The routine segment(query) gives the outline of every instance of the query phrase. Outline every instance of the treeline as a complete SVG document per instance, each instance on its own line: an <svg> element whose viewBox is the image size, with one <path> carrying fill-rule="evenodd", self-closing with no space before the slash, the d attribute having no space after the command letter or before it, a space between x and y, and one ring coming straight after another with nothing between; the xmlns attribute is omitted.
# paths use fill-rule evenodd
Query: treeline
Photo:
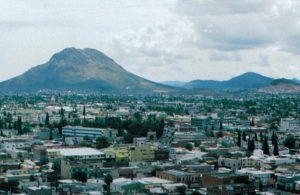
<svg viewBox="0 0 300 195"><path fill-rule="evenodd" d="M29 132L31 127L33 126L27 122L22 122L22 118L19 116L18 116L16 121L13 121L13 118L11 113L9 112L4 112L2 118L0 118L0 129L9 129L18 130L18 134L20 135ZM1 137L2 135L2 130L1 132Z"/></svg>
<svg viewBox="0 0 300 195"><path fill-rule="evenodd" d="M55 123L52 125L54 128L58 128L60 134L63 126L70 125L74 126L79 125L86 127L101 128L112 128L118 130L118 136L123 136L126 143L132 143L133 137L143 137L148 135L146 134L150 131L156 132L157 137L161 137L163 133L164 127L164 118L158 118L154 115L148 115L147 119L143 119L142 115L137 111L132 118L128 119L122 120L118 117L97 117L93 120L85 120L87 119L80 120L78 117L73 120L67 120L66 118L62 117L59 123Z"/></svg>

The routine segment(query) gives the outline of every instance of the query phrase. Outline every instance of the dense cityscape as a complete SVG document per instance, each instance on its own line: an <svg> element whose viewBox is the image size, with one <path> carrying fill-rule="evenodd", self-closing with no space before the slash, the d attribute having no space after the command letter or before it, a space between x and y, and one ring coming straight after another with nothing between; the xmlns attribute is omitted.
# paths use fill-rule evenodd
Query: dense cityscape
<svg viewBox="0 0 300 195"><path fill-rule="evenodd" d="M300 0L161 0L25 0L0 0L0 194L39 195L271 195L285 195L300 194Z"/></svg>
<svg viewBox="0 0 300 195"><path fill-rule="evenodd" d="M0 96L1 158L0 164L1 194L24 192L31 194L150 194L235 194L298 193L300 188L299 162L298 157L300 122L300 99L297 95L235 94L235 97L188 95L175 96L159 94L154 96L136 95L97 95L60 93L52 94L42 91L34 95L4 95Z"/></svg>

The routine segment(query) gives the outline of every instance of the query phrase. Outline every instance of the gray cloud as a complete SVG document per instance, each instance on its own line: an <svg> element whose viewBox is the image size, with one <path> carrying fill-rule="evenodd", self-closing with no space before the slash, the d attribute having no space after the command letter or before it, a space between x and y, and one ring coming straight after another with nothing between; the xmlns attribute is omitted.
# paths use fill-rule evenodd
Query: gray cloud
<svg viewBox="0 0 300 195"><path fill-rule="evenodd" d="M242 59L240 55L238 54L240 53L234 52L223 52L215 51L211 53L210 58L211 61L242 61Z"/></svg>
<svg viewBox="0 0 300 195"><path fill-rule="evenodd" d="M139 75L155 81L172 80L213 79L223 80L247 71L253 71L270 76L279 77L293 77L300 78L300 72L294 71L295 67L299 67L300 53L300 2L296 0L245 0L241 1L233 0L190 0L167 0L162 3L155 0L144 1L136 0L121 1L117 0L104 1L82 0L67 1L55 0L48 0L40 1L30 0L23 2L16 0L6 1L0 0L1 11L0 16L0 69L0 81L22 73L34 65L46 62L52 54L66 47L74 46L81 48L89 47L99 49L114 59L128 70ZM224 73L224 66L228 71ZM290 67L287 71L286 64Z"/></svg>

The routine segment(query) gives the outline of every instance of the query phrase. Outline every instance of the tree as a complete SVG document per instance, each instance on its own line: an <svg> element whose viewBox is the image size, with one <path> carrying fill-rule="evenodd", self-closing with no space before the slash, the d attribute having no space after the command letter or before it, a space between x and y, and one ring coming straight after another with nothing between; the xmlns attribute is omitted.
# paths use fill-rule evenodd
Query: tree
<svg viewBox="0 0 300 195"><path fill-rule="evenodd" d="M218 131L216 136L218 137L216 138L220 138L223 137L223 132L222 131Z"/></svg>
<svg viewBox="0 0 300 195"><path fill-rule="evenodd" d="M242 136L243 141L246 141L246 134L244 130L243 133L243 138Z"/></svg>
<svg viewBox="0 0 300 195"><path fill-rule="evenodd" d="M61 107L59 115L60 113L62 119L63 117L64 119L64 111L63 107Z"/></svg>
<svg viewBox="0 0 300 195"><path fill-rule="evenodd" d="M20 116L18 116L17 126L18 134L21 135L22 133L22 120Z"/></svg>
<svg viewBox="0 0 300 195"><path fill-rule="evenodd" d="M34 175L30 175L30 180L31 182L35 181L35 179Z"/></svg>
<svg viewBox="0 0 300 195"><path fill-rule="evenodd" d="M53 131L52 133L53 129L51 128L50 127L49 140L53 140Z"/></svg>
<svg viewBox="0 0 300 195"><path fill-rule="evenodd" d="M248 151L250 151L252 154L255 149L255 142L253 138L252 141L249 137L248 142L248 149L247 147Z"/></svg>
<svg viewBox="0 0 300 195"><path fill-rule="evenodd" d="M180 186L176 187L176 190L179 194L184 195L185 195L186 189L187 188L183 185L184 186Z"/></svg>
<svg viewBox="0 0 300 195"><path fill-rule="evenodd" d="M61 171L61 167L59 162L57 161L55 161L52 166L52 168L56 173L60 173Z"/></svg>
<svg viewBox="0 0 300 195"><path fill-rule="evenodd" d="M201 193L197 191L193 191L192 194L193 195L201 195Z"/></svg>
<svg viewBox="0 0 300 195"><path fill-rule="evenodd" d="M261 131L260 134L260 141L263 142L263 135Z"/></svg>
<svg viewBox="0 0 300 195"><path fill-rule="evenodd" d="M258 138L256 133L254 133L255 135L255 141L258 141Z"/></svg>
<svg viewBox="0 0 300 195"><path fill-rule="evenodd" d="M219 130L223 130L223 122L221 120Z"/></svg>
<svg viewBox="0 0 300 195"><path fill-rule="evenodd" d="M278 149L279 151L278 147L278 143L277 139L276 139L273 145L274 145L274 149L273 152L274 156L278 156L279 154L279 153Z"/></svg>
<svg viewBox="0 0 300 195"><path fill-rule="evenodd" d="M96 140L96 148L99 149L106 148L110 145L109 144L106 138L106 137L102 136L103 137L98 137Z"/></svg>
<svg viewBox="0 0 300 195"><path fill-rule="evenodd" d="M48 112L46 113L45 124L47 126L49 126L49 116Z"/></svg>
<svg viewBox="0 0 300 195"><path fill-rule="evenodd" d="M158 128L156 130L157 137L159 138L163 135L164 127L165 123L164 125L164 119L160 119L159 122Z"/></svg>
<svg viewBox="0 0 300 195"><path fill-rule="evenodd" d="M254 151L256 147L255 146L255 141L256 140L252 139L252 143L251 141L253 151L252 152Z"/></svg>
<svg viewBox="0 0 300 195"><path fill-rule="evenodd" d="M85 183L87 181L87 177L86 173L82 172L76 172L72 177L72 178Z"/></svg>
<svg viewBox="0 0 300 195"><path fill-rule="evenodd" d="M272 136L271 140L272 138L272 145L276 144L275 143L278 139L278 138L275 132L273 132Z"/></svg>
<svg viewBox="0 0 300 195"><path fill-rule="evenodd" d="M158 171L162 171L163 169L162 168L158 166L154 166L154 167L151 171L151 175L154 176L156 176L156 172Z"/></svg>
<svg viewBox="0 0 300 195"><path fill-rule="evenodd" d="M194 140L194 145L195 147L199 147L201 145L201 141L200 140L196 140L195 142Z"/></svg>
<svg viewBox="0 0 300 195"><path fill-rule="evenodd" d="M11 192L15 193L19 191L18 190L19 182L16 180L12 180L7 182L4 181L0 182L0 189L7 192Z"/></svg>
<svg viewBox="0 0 300 195"><path fill-rule="evenodd" d="M103 187L107 194L110 194L110 186L113 181L113 177L109 174L105 175L104 179L105 185L104 183Z"/></svg>
<svg viewBox="0 0 300 195"><path fill-rule="evenodd" d="M288 135L284 142L284 145L290 149L294 149L295 147L295 139L293 135Z"/></svg>
<svg viewBox="0 0 300 195"><path fill-rule="evenodd" d="M84 104L83 111L83 115L85 118L86 114L86 109Z"/></svg>
<svg viewBox="0 0 300 195"><path fill-rule="evenodd" d="M252 116L252 119L250 123L251 126L255 126L254 116L253 118Z"/></svg>
<svg viewBox="0 0 300 195"><path fill-rule="evenodd" d="M218 170L219 169L219 165L217 159L214 163L214 170Z"/></svg>
<svg viewBox="0 0 300 195"><path fill-rule="evenodd" d="M190 151L193 150L193 144L191 143L186 143L185 146L186 149Z"/></svg>
<svg viewBox="0 0 300 195"><path fill-rule="evenodd" d="M249 157L251 156L251 152L247 150L246 152L246 156Z"/></svg>
<svg viewBox="0 0 300 195"><path fill-rule="evenodd" d="M268 140L267 136L264 137L263 146L263 150L264 154L269 155L270 155L269 149Z"/></svg>
<svg viewBox="0 0 300 195"><path fill-rule="evenodd" d="M239 129L238 132L238 146L241 147L241 133Z"/></svg>

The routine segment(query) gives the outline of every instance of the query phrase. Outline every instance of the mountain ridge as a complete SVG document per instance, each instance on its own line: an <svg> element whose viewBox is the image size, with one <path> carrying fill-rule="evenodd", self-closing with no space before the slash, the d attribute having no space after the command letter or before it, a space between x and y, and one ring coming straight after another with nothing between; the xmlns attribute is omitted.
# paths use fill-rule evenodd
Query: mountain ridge
<svg viewBox="0 0 300 195"><path fill-rule="evenodd" d="M279 94L282 93L300 93L300 84L297 83L292 80L286 79L280 78L282 79L276 79L274 80L270 83L258 89L257 91L263 93Z"/></svg>
<svg viewBox="0 0 300 195"><path fill-rule="evenodd" d="M217 93L215 91L226 92L245 90L263 92L278 92L298 92L298 86L295 82L300 82L296 79L291 80L283 79L275 79L252 72L247 72L224 81L208 80L195 80L188 82L174 81L170 81L162 83L156 83L143 78L125 70L125 69L105 54L95 49L90 48L80 49L70 47L62 50L54 54L46 63L38 65L32 68L20 75L2 82L0 82L0 91L31 91L44 89L59 90L72 90L77 91L83 90L114 93L175 93L188 94L205 92L206 94L210 93Z"/></svg>
<svg viewBox="0 0 300 195"><path fill-rule="evenodd" d="M184 88L190 89L205 88L216 90L236 90L253 89L258 88L270 82L275 79L268 77L264 76L257 73L251 72L246 72L245 74L239 75L228 80L223 81L209 80L194 80L189 82L184 85Z"/></svg>
<svg viewBox="0 0 300 195"><path fill-rule="evenodd" d="M20 75L0 83L0 90L27 90L50 89L84 89L97 90L107 92L113 91L118 92L122 91L125 92L157 92L155 91L165 92L174 90L174 88L162 85L145 79L127 71L112 59L103 53L95 49L88 48L82 49L77 49L72 47L70 48L66 48L52 56L48 62L34 67Z"/></svg>

